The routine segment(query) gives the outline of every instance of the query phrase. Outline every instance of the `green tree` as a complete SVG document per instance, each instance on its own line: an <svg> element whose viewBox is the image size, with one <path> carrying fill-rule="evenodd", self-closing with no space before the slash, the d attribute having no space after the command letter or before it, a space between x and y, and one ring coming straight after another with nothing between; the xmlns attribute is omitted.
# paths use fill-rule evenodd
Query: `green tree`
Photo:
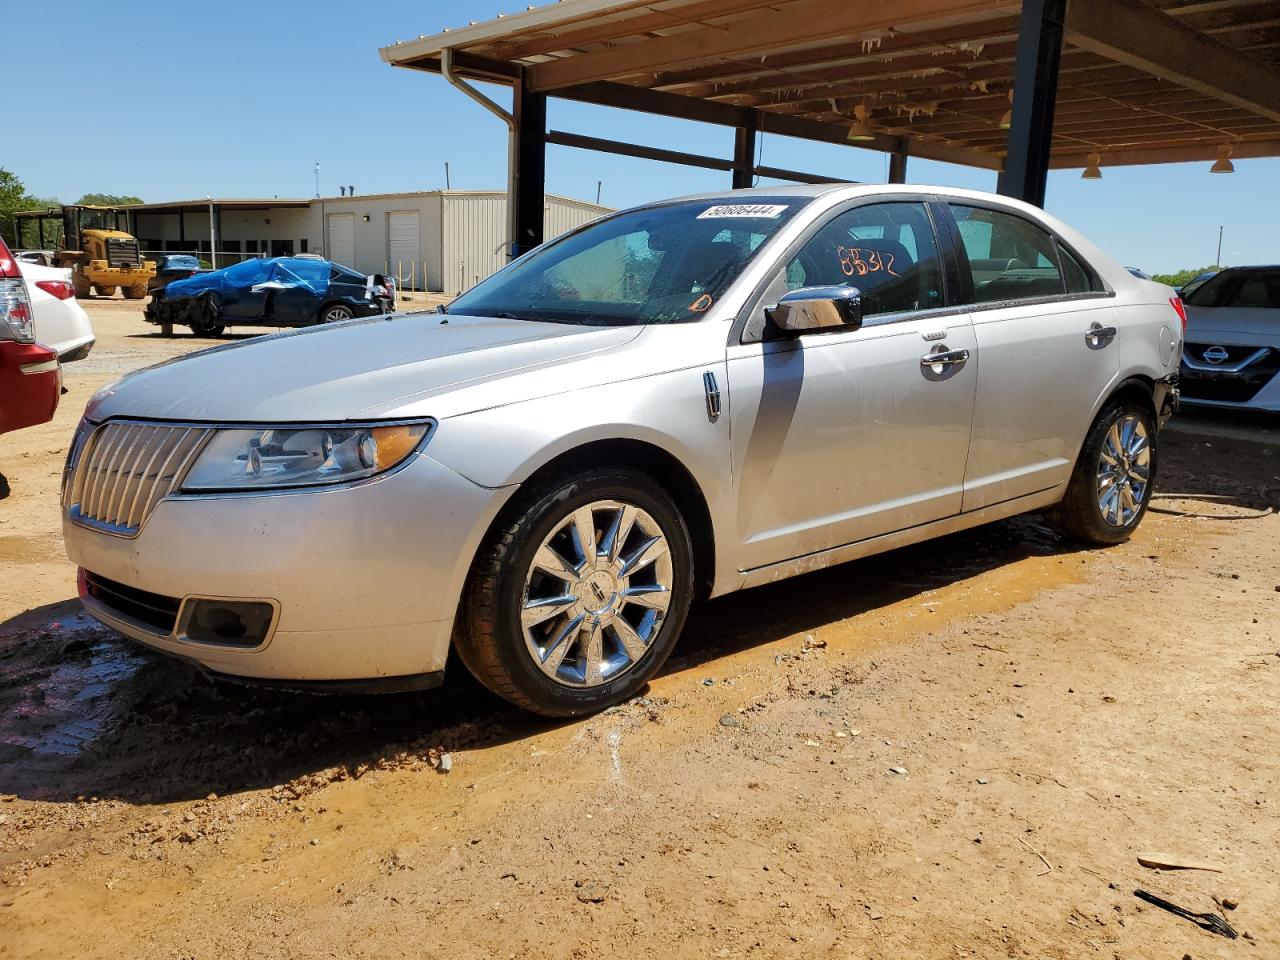
<svg viewBox="0 0 1280 960"><path fill-rule="evenodd" d="M1195 268L1189 268L1169 274L1159 274L1152 276L1155 281L1166 284L1175 288L1179 288L1200 274L1221 269L1216 265Z"/></svg>
<svg viewBox="0 0 1280 960"><path fill-rule="evenodd" d="M139 204L143 202L141 198L134 196L105 194L107 193L85 193L76 203L81 205L104 206L112 207Z"/></svg>
<svg viewBox="0 0 1280 960"><path fill-rule="evenodd" d="M12 172L0 167L0 235L8 241L17 242L13 217L14 213L26 208L29 197L21 180Z"/></svg>

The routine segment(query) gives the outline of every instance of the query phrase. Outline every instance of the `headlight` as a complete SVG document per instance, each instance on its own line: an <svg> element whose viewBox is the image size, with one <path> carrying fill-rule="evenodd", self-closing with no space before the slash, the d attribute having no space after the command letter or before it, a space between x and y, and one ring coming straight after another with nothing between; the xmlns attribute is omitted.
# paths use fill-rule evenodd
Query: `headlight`
<svg viewBox="0 0 1280 960"><path fill-rule="evenodd" d="M181 485L184 492L230 491L300 487L341 483L373 477L400 464L421 445L432 427L431 421L390 425L278 427L219 430L203 449Z"/></svg>

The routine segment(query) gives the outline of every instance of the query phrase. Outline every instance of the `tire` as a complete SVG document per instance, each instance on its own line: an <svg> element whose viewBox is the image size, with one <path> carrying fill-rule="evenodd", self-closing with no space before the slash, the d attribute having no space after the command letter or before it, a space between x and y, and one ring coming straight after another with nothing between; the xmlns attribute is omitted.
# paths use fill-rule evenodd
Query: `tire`
<svg viewBox="0 0 1280 960"><path fill-rule="evenodd" d="M94 285L94 289L97 295L106 298L114 297L117 290L117 286L107 285Z"/></svg>
<svg viewBox="0 0 1280 960"><path fill-rule="evenodd" d="M139 300L144 298L148 294L147 284L145 283L136 284L122 288L124 297L129 300Z"/></svg>
<svg viewBox="0 0 1280 960"><path fill-rule="evenodd" d="M479 550L463 593L455 645L464 666L488 689L525 710L547 716L570 717L597 711L632 697L665 663L684 625L693 595L694 573L692 546L687 526L673 501L649 475L623 467L594 467L554 473L522 489L500 515ZM590 515L596 545L593 572L585 573L574 518ZM556 611L526 630L521 615L529 602L551 597L537 608ZM583 572L580 576L565 569L559 577L542 564L555 553ZM665 539L667 551L645 554L645 546L656 534ZM614 525L627 527L623 535L610 537ZM626 576L617 575L629 559L634 565Z"/></svg>
<svg viewBox="0 0 1280 960"><path fill-rule="evenodd" d="M80 270L72 270L72 282L75 295L77 299L87 299L90 295L92 290L92 286L87 278Z"/></svg>
<svg viewBox="0 0 1280 960"><path fill-rule="evenodd" d="M1106 405L1089 430L1062 501L1048 512L1049 523L1062 535L1085 544L1112 545L1128 540L1145 516L1154 488L1158 461L1156 425L1151 412L1141 404L1126 400L1115 400ZM1115 493L1104 499L1107 490L1119 490ZM1123 451L1123 457L1116 459L1116 451ZM1146 478L1139 488L1139 477ZM1145 436L1145 445L1139 442Z"/></svg>
<svg viewBox="0 0 1280 960"><path fill-rule="evenodd" d="M351 308L343 304L325 304L318 313L318 323L333 323L351 319L355 316Z"/></svg>
<svg viewBox="0 0 1280 960"><path fill-rule="evenodd" d="M213 296L205 295L190 308L192 316L191 326L194 336L209 338L218 338L223 334L225 327L220 321L220 304Z"/></svg>

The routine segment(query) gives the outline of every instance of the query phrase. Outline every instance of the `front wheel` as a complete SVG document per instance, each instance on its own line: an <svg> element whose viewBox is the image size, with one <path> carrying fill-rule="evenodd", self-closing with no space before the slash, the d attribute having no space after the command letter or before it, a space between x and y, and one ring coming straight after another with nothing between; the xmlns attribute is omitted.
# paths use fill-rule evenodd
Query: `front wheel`
<svg viewBox="0 0 1280 960"><path fill-rule="evenodd" d="M465 589L456 644L463 663L487 688L524 709L549 716L571 716L597 711L633 696L664 665L683 626L693 595L693 554L688 528L674 503L651 477L626 468L589 468L554 475L522 491L502 515L480 549Z"/></svg>
<svg viewBox="0 0 1280 960"><path fill-rule="evenodd" d="M194 335L198 337L211 338L219 338L223 333L226 327L221 321L221 307L219 302L213 295L206 295L192 305L190 326Z"/></svg>
<svg viewBox="0 0 1280 960"><path fill-rule="evenodd" d="M1123 542L1136 530L1146 512L1152 495L1157 463L1156 427L1150 412L1139 404L1127 401L1114 401L1103 410L1090 428L1063 500L1049 512L1049 521L1063 535L1087 544L1110 545Z"/></svg>

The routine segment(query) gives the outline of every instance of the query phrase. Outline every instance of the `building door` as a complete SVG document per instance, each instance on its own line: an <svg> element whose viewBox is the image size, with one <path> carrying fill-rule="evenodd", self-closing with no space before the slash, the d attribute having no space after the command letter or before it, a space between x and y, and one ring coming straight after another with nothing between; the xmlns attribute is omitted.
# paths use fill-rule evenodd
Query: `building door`
<svg viewBox="0 0 1280 960"><path fill-rule="evenodd" d="M408 285L411 281L421 284L420 275L422 265L418 263L420 254L420 230L419 211L393 211L388 214L388 257L387 270L402 283Z"/></svg>
<svg viewBox="0 0 1280 960"><path fill-rule="evenodd" d="M346 266L354 266L355 257L354 213L328 214L328 259Z"/></svg>

